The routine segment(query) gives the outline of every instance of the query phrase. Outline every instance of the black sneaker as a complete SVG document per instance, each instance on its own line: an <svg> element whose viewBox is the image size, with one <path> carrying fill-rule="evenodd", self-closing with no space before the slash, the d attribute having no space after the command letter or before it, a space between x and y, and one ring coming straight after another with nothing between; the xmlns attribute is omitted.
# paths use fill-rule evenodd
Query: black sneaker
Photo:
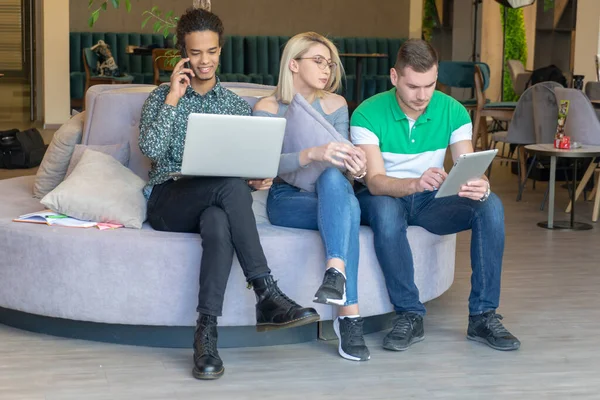
<svg viewBox="0 0 600 400"><path fill-rule="evenodd" d="M335 333L339 340L338 353L345 359L356 361L365 361L370 359L370 353L365 343L363 336L363 325L364 321L361 317L353 318L342 318L338 317L334 321L333 325Z"/></svg>
<svg viewBox="0 0 600 400"><path fill-rule="evenodd" d="M474 316L469 316L469 322L468 326L467 339L483 343L496 350L506 351L517 350L520 346L520 341L506 329L500 321L503 317L493 311L489 311L483 314Z"/></svg>
<svg viewBox="0 0 600 400"><path fill-rule="evenodd" d="M404 312L399 314L391 331L386 336L383 341L383 348L388 350L397 351L403 351L409 348L413 344L424 340L423 316L412 312Z"/></svg>
<svg viewBox="0 0 600 400"><path fill-rule="evenodd" d="M297 327L311 323L319 320L320 316L314 308L308 308L302 307L283 293L271 275L266 277L254 279L251 283L254 289L257 300L256 306L257 330L259 332L283 328Z"/></svg>
<svg viewBox="0 0 600 400"><path fill-rule="evenodd" d="M342 306L346 304L346 298L345 289L346 279L343 273L334 268L328 268L325 272L322 284L317 291L314 297L313 301L317 303Z"/></svg>
<svg viewBox="0 0 600 400"><path fill-rule="evenodd" d="M198 319L194 337L194 367L192 373L196 379L209 380L220 378L224 373L224 368L223 363L217 351L217 320L215 316L203 315L201 314Z"/></svg>

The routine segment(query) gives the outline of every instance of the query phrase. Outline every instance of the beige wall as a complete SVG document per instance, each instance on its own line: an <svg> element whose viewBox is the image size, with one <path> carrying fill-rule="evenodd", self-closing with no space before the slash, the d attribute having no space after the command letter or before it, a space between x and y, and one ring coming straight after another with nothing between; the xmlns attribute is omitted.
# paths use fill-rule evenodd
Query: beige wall
<svg viewBox="0 0 600 400"><path fill-rule="evenodd" d="M416 25L409 24L411 12L411 4L422 5L422 0L265 0L212 0L212 11L219 15L224 23L228 35L290 35L309 30L332 36L401 37L407 37L410 31L416 29ZM192 0L132 0L132 11L129 15L123 10L114 11L110 5L108 11L101 15L94 30L98 31L125 32L141 32L142 12L155 5L164 10L173 10L177 16L192 4ZM89 31L87 21L90 13L85 0L70 0L70 31ZM144 32L150 32L151 28L147 26Z"/></svg>
<svg viewBox="0 0 600 400"><path fill-rule="evenodd" d="M69 61L69 0L51 0L51 6L49 6L50 0L45 0L41 10L42 15L43 49L43 92L44 126L60 125L69 119L70 98Z"/></svg>
<svg viewBox="0 0 600 400"><path fill-rule="evenodd" d="M422 24L423 20L424 4L423 0L411 0L409 5L410 9L409 22L409 28L408 37L420 39L422 36Z"/></svg>
<svg viewBox="0 0 600 400"><path fill-rule="evenodd" d="M581 75L585 75L585 81L596 81L596 73L594 57L598 52L599 47L600 13L600 0L578 0L575 40L574 67L574 74Z"/></svg>
<svg viewBox="0 0 600 400"><path fill-rule="evenodd" d="M42 9L42 0L35 0L35 39L36 43L35 50L35 95L36 105L35 103L36 112L35 119L42 122L44 119L44 107L43 86L44 82L43 67L43 35L42 22L43 16L41 11Z"/></svg>
<svg viewBox="0 0 600 400"><path fill-rule="evenodd" d="M502 61L503 38L503 31L501 15L501 6L493 0L483 0L482 21L484 21L481 27L481 61L487 63L490 68L490 84L486 92L486 97L492 101L500 101L501 97L502 71L503 59Z"/></svg>
<svg viewBox="0 0 600 400"><path fill-rule="evenodd" d="M452 61L472 61L473 25L473 0L454 0L452 42ZM466 89L452 88L451 95L458 99L467 99L471 98L471 89ZM478 20L481 21L481 8L480 6Z"/></svg>

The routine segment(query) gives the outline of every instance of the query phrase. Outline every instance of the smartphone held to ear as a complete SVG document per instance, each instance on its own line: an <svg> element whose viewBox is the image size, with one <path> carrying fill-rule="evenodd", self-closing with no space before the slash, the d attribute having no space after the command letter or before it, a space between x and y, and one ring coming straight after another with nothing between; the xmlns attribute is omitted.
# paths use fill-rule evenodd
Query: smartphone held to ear
<svg viewBox="0 0 600 400"><path fill-rule="evenodd" d="M187 58L187 54L184 47L181 52L181 57L183 58ZM189 62L190 61L188 61L184 63L184 68L189 69L191 70L191 66ZM190 84L191 84L192 76L190 73L186 72L186 74L190 80ZM180 82L183 83L183 81Z"/></svg>

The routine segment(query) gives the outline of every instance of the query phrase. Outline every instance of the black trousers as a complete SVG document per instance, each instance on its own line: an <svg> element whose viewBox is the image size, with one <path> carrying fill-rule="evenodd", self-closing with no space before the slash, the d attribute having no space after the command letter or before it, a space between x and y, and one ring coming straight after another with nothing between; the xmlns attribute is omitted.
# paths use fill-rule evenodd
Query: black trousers
<svg viewBox="0 0 600 400"><path fill-rule="evenodd" d="M160 231L181 232L195 232L201 234L203 251L201 262L199 294L197 312L221 317L225 291L233 260L234 249L248 281L270 273L264 253L260 242L252 209L252 199L250 189L244 180L237 178L185 178L177 180L170 180L154 187L148 203L147 212L149 222L153 228Z"/></svg>

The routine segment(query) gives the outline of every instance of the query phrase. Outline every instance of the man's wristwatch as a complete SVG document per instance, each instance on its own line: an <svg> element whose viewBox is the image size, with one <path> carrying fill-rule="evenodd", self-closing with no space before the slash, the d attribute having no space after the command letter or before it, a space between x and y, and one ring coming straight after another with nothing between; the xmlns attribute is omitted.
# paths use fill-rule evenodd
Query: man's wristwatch
<svg viewBox="0 0 600 400"><path fill-rule="evenodd" d="M489 182L488 183L487 190L486 192L479 201L481 202L485 202L489 197L491 193L491 190Z"/></svg>

